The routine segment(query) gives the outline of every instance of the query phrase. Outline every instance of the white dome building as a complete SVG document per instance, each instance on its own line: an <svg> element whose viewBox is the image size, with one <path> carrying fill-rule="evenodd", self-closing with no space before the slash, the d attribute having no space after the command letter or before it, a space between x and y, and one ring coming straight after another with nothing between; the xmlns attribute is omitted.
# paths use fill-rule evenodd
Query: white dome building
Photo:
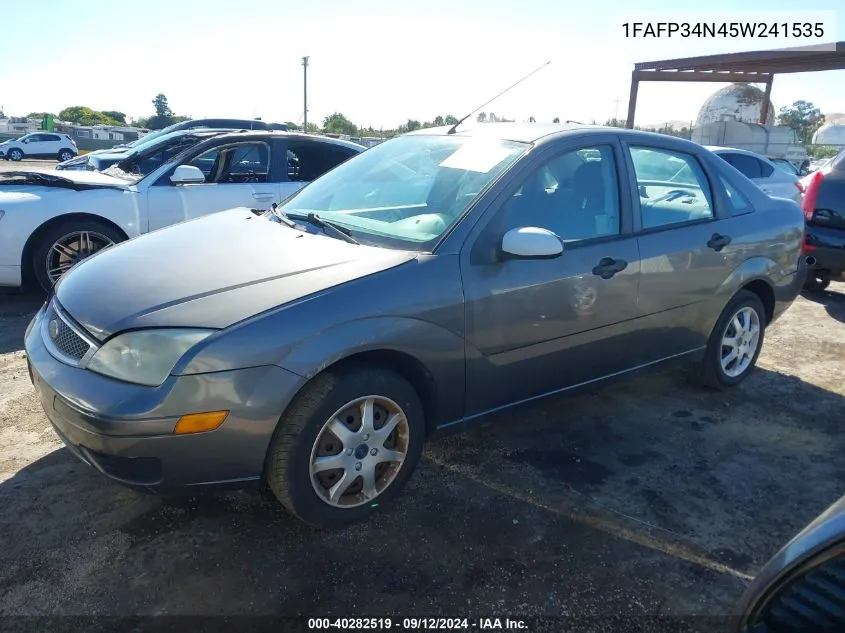
<svg viewBox="0 0 845 633"><path fill-rule="evenodd" d="M695 127L699 128L711 123L722 121L728 118L739 122L757 124L760 118L765 97L764 91L747 83L735 83L720 89L711 95L703 104L698 114ZM770 125L774 124L775 110L770 100L765 124Z"/></svg>
<svg viewBox="0 0 845 633"><path fill-rule="evenodd" d="M813 135L812 142L815 145L845 146L845 123L828 123L821 126Z"/></svg>

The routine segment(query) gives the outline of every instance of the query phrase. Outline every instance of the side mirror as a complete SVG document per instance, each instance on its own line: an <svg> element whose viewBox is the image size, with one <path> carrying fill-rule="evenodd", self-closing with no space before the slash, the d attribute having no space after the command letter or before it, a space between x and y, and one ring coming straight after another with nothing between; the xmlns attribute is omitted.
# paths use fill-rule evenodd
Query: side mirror
<svg viewBox="0 0 845 633"><path fill-rule="evenodd" d="M546 229L537 227L523 227L509 230L502 239L501 251L507 256L518 258L554 258L560 256L563 252L563 244L556 234Z"/></svg>
<svg viewBox="0 0 845 633"><path fill-rule="evenodd" d="M175 170L170 179L171 184L188 184L205 183L205 176L199 168L189 165L180 165Z"/></svg>

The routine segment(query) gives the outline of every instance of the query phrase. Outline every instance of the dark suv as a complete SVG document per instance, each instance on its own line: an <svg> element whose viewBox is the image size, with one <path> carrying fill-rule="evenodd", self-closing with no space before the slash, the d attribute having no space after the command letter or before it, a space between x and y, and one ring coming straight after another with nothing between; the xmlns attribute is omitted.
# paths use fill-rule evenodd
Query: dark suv
<svg viewBox="0 0 845 633"><path fill-rule="evenodd" d="M845 269L845 149L823 168L805 177L801 181L805 188L802 204L806 221L806 234L804 248L810 268L805 288L811 290L824 290L832 280L845 280L843 273Z"/></svg>

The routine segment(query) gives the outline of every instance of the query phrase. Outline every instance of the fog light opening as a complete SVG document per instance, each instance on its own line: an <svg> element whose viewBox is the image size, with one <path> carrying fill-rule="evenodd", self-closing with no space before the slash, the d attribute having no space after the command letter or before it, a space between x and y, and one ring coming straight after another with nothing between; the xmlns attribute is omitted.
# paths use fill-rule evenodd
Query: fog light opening
<svg viewBox="0 0 845 633"><path fill-rule="evenodd" d="M221 425L228 415L228 409L219 411L198 413L183 415L178 421L174 429L174 434L187 434L205 432L214 430Z"/></svg>

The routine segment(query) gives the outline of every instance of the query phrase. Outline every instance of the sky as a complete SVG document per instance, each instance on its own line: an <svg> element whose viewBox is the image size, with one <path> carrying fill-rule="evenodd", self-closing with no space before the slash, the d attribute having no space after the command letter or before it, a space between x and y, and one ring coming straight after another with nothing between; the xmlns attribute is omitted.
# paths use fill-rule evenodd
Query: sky
<svg viewBox="0 0 845 633"><path fill-rule="evenodd" d="M132 117L151 116L153 96L164 92L174 113L194 117L229 116L300 122L303 117L303 56L308 56L308 121L320 123L330 112L340 112L359 125L392 128L411 118L423 121L450 114L460 117L548 60L551 64L482 110L513 119L599 121L626 114L631 71L635 62L813 44L845 40L845 7L840 0L815 0L797 11L795 0L745 0L742 11L733 10L739 2L718 0L679 2L605 0L601 3L567 0L424 0L309 0L305 2L250 0L242 4L218 0L145 0L141 3L41 1L3 3L3 48L0 54L0 106L9 117L79 105L99 110L118 110ZM758 38L693 39L677 37L625 38L624 22L748 22L823 21L824 38L813 40ZM694 120L702 101L723 84L651 82L640 85L636 124ZM771 98L777 109L802 98L813 102L824 112L845 113L845 70L775 76Z"/></svg>

